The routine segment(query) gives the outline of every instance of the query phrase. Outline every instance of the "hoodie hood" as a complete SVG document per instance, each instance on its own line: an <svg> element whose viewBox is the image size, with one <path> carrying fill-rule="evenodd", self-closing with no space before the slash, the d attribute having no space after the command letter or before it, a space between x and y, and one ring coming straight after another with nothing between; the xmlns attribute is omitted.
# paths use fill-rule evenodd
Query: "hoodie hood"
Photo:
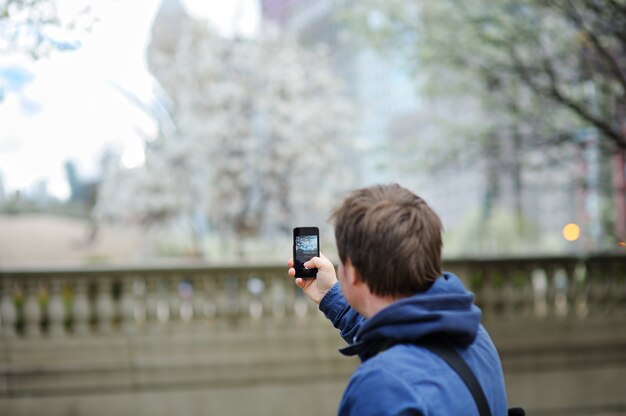
<svg viewBox="0 0 626 416"><path fill-rule="evenodd" d="M481 312L479 308L473 304L474 295L466 290L461 281L454 274L446 272L435 281L429 290L395 302L365 321L354 339L354 343L340 351L346 355L360 355L363 360L372 354L367 353L379 345L381 341L390 341L394 343L415 343L426 336L437 335L442 335L458 346L467 346L473 342L480 326Z"/></svg>

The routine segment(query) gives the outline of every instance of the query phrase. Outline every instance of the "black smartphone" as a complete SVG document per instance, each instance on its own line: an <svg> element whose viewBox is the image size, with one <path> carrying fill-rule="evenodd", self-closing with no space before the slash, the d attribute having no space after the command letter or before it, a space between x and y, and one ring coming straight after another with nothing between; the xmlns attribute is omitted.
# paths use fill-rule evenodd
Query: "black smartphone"
<svg viewBox="0 0 626 416"><path fill-rule="evenodd" d="M308 278L316 278L317 268L307 269L302 265L313 257L319 256L319 229L316 227L297 227L293 229L293 257L295 272L296 270L295 277Z"/></svg>

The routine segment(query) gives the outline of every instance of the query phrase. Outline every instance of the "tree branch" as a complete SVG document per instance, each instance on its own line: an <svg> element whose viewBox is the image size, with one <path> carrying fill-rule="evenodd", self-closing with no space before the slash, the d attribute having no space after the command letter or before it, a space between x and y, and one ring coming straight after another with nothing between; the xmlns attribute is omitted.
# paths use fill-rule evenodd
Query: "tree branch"
<svg viewBox="0 0 626 416"><path fill-rule="evenodd" d="M615 11L621 14L622 18L626 18L626 4L623 3L623 1L607 0L605 0L607 5ZM589 7L597 10L601 10L602 9L598 5L593 2L587 2Z"/></svg>
<svg viewBox="0 0 626 416"><path fill-rule="evenodd" d="M601 131L608 138L614 141L619 148L626 148L626 143L620 132L612 128L611 125L601 118L594 115L587 109L579 103L564 94L559 87L556 77L554 69L548 59L544 59L543 62L546 72L550 81L550 86L546 91L549 95L569 108L582 118L591 123Z"/></svg>
<svg viewBox="0 0 626 416"><path fill-rule="evenodd" d="M603 0L602 4L592 1L588 1L584 3L584 8L593 12L598 22L606 23L611 22L610 32L615 40L626 50L626 5L622 3L611 0Z"/></svg>
<svg viewBox="0 0 626 416"><path fill-rule="evenodd" d="M576 10L576 6L574 4L567 2L568 6L564 7L564 10L567 16L571 18L576 27L585 33L600 56L606 63L608 67L622 87L625 94L626 92L626 76L620 67L614 55L602 45L601 41L593 29L589 29L585 23L583 18L580 13Z"/></svg>
<svg viewBox="0 0 626 416"><path fill-rule="evenodd" d="M567 107L580 117L593 125L617 146L622 149L626 149L626 141L619 132L612 128L611 125L604 120L594 115L587 109L571 98L565 95L559 87L556 75L554 69L548 59L543 59L543 67L551 84L547 88L537 83L531 76L528 69L515 50L514 46L511 46L509 50L510 56L514 64L514 68L519 75L520 79L532 90L538 93L553 99Z"/></svg>

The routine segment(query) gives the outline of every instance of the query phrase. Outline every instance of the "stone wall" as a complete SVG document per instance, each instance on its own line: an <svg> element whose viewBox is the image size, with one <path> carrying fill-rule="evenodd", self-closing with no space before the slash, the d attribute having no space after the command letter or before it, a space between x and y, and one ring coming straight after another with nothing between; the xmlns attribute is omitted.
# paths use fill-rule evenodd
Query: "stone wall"
<svg viewBox="0 0 626 416"><path fill-rule="evenodd" d="M336 352L344 343L330 323L295 288L282 267L221 268L196 268L146 269L0 270L0 414L5 415L294 415L334 414L348 378L359 363ZM502 357L510 406L521 405L533 415L626 415L626 295L626 257L611 256L590 258L479 260L448 262L445 268L457 271L476 294L476 300L484 312L484 321Z"/></svg>

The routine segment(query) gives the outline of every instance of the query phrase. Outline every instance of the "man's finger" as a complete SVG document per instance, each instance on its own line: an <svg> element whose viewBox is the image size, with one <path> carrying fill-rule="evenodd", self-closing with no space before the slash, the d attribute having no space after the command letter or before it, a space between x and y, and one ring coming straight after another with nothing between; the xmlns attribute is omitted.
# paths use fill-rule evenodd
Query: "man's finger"
<svg viewBox="0 0 626 416"><path fill-rule="evenodd" d="M329 264L332 264L327 260L329 259L318 257L313 257L308 261L304 263L304 267L308 269L314 268L323 269L327 268Z"/></svg>

